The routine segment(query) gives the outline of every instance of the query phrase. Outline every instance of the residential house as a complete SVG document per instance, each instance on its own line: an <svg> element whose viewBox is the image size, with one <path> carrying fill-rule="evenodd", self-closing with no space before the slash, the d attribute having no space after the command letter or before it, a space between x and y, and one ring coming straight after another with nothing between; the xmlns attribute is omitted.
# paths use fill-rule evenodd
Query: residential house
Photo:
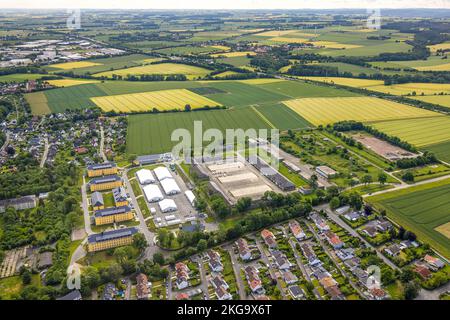
<svg viewBox="0 0 450 320"><path fill-rule="evenodd" d="M297 282L298 282L298 277L290 271L288 270L283 273L283 278L287 285L288 284L293 284Z"/></svg>
<svg viewBox="0 0 450 320"><path fill-rule="evenodd" d="M340 238L334 233L330 231L326 231L325 230L324 235L328 243L335 249L339 249L343 247L344 246L344 242L340 240Z"/></svg>
<svg viewBox="0 0 450 320"><path fill-rule="evenodd" d="M321 262L317 257L315 253L310 244L304 243L303 242L300 246L302 252L308 261L309 265L313 266L317 266L321 264Z"/></svg>
<svg viewBox="0 0 450 320"><path fill-rule="evenodd" d="M148 279L146 275L142 273L141 273L137 275L136 280L137 281L136 288L136 295L138 300L147 300L149 295L149 284Z"/></svg>
<svg viewBox="0 0 450 320"><path fill-rule="evenodd" d="M220 287L215 288L215 293L218 300L231 300L232 298L231 294L223 287L219 286Z"/></svg>
<svg viewBox="0 0 450 320"><path fill-rule="evenodd" d="M53 253L51 252L44 252L38 255L38 269L43 270L41 269L46 269L52 266L53 264Z"/></svg>
<svg viewBox="0 0 450 320"><path fill-rule="evenodd" d="M402 250L402 248L397 244L392 244L384 249L384 253L385 252L389 255L393 257L397 256Z"/></svg>
<svg viewBox="0 0 450 320"><path fill-rule="evenodd" d="M345 213L344 218L347 219L349 221L354 222L356 221L361 217L360 212L351 212L346 214Z"/></svg>
<svg viewBox="0 0 450 320"><path fill-rule="evenodd" d="M276 239L272 232L266 229L265 229L261 231L261 235L264 240L266 244L269 248L273 249L277 247Z"/></svg>
<svg viewBox="0 0 450 320"><path fill-rule="evenodd" d="M212 271L215 272L219 272L223 271L223 266L220 259L220 255L217 251L211 250L207 251L207 253L209 261L209 265Z"/></svg>
<svg viewBox="0 0 450 320"><path fill-rule="evenodd" d="M245 261L251 259L252 255L251 256L251 251L246 240L242 238L239 238L236 242L236 243L239 253L240 258Z"/></svg>
<svg viewBox="0 0 450 320"><path fill-rule="evenodd" d="M370 294L373 299L376 300L385 300L389 298L388 294L382 289L380 288L374 288L370 290Z"/></svg>
<svg viewBox="0 0 450 320"><path fill-rule="evenodd" d="M350 248L346 248L344 249L340 249L335 251L336 255L343 261L345 261L354 258L354 249Z"/></svg>
<svg viewBox="0 0 450 320"><path fill-rule="evenodd" d="M315 213L313 213L312 215L311 213L311 218L315 224L316 226L321 232L328 231L330 230L330 228L326 222L324 218L322 218L319 214Z"/></svg>
<svg viewBox="0 0 450 320"><path fill-rule="evenodd" d="M273 254L272 254L276 264L280 270L286 270L290 268L291 266L291 264L286 257L281 251L274 251Z"/></svg>
<svg viewBox="0 0 450 320"><path fill-rule="evenodd" d="M259 272L257 268L253 266L248 266L244 268L244 272L249 286L253 293L256 293L262 291L263 287L262 286L262 282L259 276Z"/></svg>
<svg viewBox="0 0 450 320"><path fill-rule="evenodd" d="M182 263L183 262L179 262L175 265L176 277L176 284L178 289L181 290L189 286L189 273L190 271L186 264Z"/></svg>
<svg viewBox="0 0 450 320"><path fill-rule="evenodd" d="M304 297L305 295L305 294L302 288L297 285L293 285L288 287L289 294L295 299L299 299Z"/></svg>
<svg viewBox="0 0 450 320"><path fill-rule="evenodd" d="M425 256L423 259L427 264L431 270L436 271L445 267L445 263L441 260L439 258L433 257L429 255L425 255Z"/></svg>
<svg viewBox="0 0 450 320"><path fill-rule="evenodd" d="M295 237L298 240L302 240L307 237L306 236L302 229L297 221L293 220L289 222L289 227L292 233Z"/></svg>
<svg viewBox="0 0 450 320"><path fill-rule="evenodd" d="M378 232L376 226L372 225L367 225L361 229L361 232L367 235L368 237L373 238L378 234Z"/></svg>
<svg viewBox="0 0 450 320"><path fill-rule="evenodd" d="M229 287L228 285L222 277L218 275L214 275L216 276L213 276L211 280L210 280L213 287L216 289L220 287L222 287L227 290Z"/></svg>
<svg viewBox="0 0 450 320"><path fill-rule="evenodd" d="M66 300L77 301L82 300L82 298L81 294L79 290L74 290L65 295L56 299L57 300Z"/></svg>
<svg viewBox="0 0 450 320"><path fill-rule="evenodd" d="M416 273L424 280L427 280L432 277L432 273L430 271L427 267L427 266L423 264L418 263L414 265L413 271Z"/></svg>

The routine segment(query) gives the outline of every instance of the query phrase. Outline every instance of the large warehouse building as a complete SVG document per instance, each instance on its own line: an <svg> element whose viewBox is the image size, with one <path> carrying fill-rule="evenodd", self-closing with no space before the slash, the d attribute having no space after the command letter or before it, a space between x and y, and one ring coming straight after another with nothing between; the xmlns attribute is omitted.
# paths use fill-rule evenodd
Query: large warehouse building
<svg viewBox="0 0 450 320"><path fill-rule="evenodd" d="M168 169L165 167L161 166L154 169L154 172L156 176L159 181L163 181L163 180L168 178L172 178L172 176Z"/></svg>
<svg viewBox="0 0 450 320"><path fill-rule="evenodd" d="M164 198L162 193L157 185L150 184L150 185L145 186L143 189L145 196L148 202L156 202L161 200Z"/></svg>
<svg viewBox="0 0 450 320"><path fill-rule="evenodd" d="M174 211L178 210L177 209L177 207L175 201L171 199L165 199L161 201L160 200L158 204L160 208L160 210L164 213Z"/></svg>
<svg viewBox="0 0 450 320"><path fill-rule="evenodd" d="M137 170L136 175L140 184L143 185L153 183L156 181L153 175L150 170L146 169L142 169L138 171Z"/></svg>
<svg viewBox="0 0 450 320"><path fill-rule="evenodd" d="M165 179L160 182L163 189L166 195L172 195L180 193L181 191L175 180L172 178L169 178Z"/></svg>

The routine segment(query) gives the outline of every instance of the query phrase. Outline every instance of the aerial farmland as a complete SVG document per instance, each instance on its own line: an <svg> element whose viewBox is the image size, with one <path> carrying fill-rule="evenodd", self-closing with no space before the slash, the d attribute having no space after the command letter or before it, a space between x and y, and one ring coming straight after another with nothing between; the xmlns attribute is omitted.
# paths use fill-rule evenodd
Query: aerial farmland
<svg viewBox="0 0 450 320"><path fill-rule="evenodd" d="M450 273L450 38L450 9L384 9L380 25L371 25L372 17L364 9L262 10L206 10L82 9L81 27L69 26L65 10L8 10L0 22L0 300L207 300L314 300L326 304L330 300L444 300L449 298ZM81 272L82 289L66 289L67 270L75 269Z"/></svg>

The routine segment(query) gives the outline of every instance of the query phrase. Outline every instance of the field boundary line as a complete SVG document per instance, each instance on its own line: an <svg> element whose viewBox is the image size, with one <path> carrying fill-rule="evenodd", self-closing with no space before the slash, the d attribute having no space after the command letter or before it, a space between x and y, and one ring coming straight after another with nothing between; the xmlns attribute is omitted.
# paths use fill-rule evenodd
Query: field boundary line
<svg viewBox="0 0 450 320"><path fill-rule="evenodd" d="M255 112L256 113L261 117L263 121L265 121L268 125L274 129L276 129L276 127L263 115L260 111L259 112L253 104L251 107Z"/></svg>

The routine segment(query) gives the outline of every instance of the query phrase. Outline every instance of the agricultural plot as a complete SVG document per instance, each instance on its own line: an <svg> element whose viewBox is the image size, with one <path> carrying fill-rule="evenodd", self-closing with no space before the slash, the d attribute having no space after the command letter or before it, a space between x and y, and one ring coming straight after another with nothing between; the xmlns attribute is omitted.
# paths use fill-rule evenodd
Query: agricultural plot
<svg viewBox="0 0 450 320"><path fill-rule="evenodd" d="M256 85L250 85L245 83L234 81L209 81L203 83L210 87L224 91L225 93L212 94L208 97L228 107L235 106L245 106L253 104L272 102L276 102L289 99L288 96L266 90Z"/></svg>
<svg viewBox="0 0 450 320"><path fill-rule="evenodd" d="M408 69L413 69L421 71L446 71L450 70L450 64L448 59L444 59L440 56L431 56L426 60L401 61L376 62L371 62L371 65L376 66L380 68L387 68Z"/></svg>
<svg viewBox="0 0 450 320"><path fill-rule="evenodd" d="M341 85L346 86L360 88L379 86L384 85L384 81L380 80L360 79L353 78L335 77L298 77L301 79L309 80L328 83L331 84Z"/></svg>
<svg viewBox="0 0 450 320"><path fill-rule="evenodd" d="M387 85L381 85L366 87L369 90L395 95L431 95L443 93L450 93L450 84L424 83L405 83L403 84L398 84L386 86Z"/></svg>
<svg viewBox="0 0 450 320"><path fill-rule="evenodd" d="M410 98L414 99L430 103L439 105L441 106L450 108L450 95L433 95L429 96L415 96Z"/></svg>
<svg viewBox="0 0 450 320"><path fill-rule="evenodd" d="M406 228L416 233L420 240L423 240L429 243L442 254L448 258L450 257L450 241L449 234L446 232L450 218L450 199L448 195L450 192L450 180L448 180L417 186L403 190L395 191L367 198L366 200L372 203L379 208L385 208L389 217Z"/></svg>
<svg viewBox="0 0 450 320"><path fill-rule="evenodd" d="M188 112L176 113L134 115L130 116L127 137L127 153L144 154L166 152L170 151L179 141L171 142L171 134L176 129L186 129L193 135L194 121L202 121L203 131L212 128L217 128L223 132L227 129L233 129L240 128L245 130L251 128L257 129L270 128L251 108Z"/></svg>
<svg viewBox="0 0 450 320"><path fill-rule="evenodd" d="M39 92L30 93L25 95L26 102L27 101L30 105L32 110L32 114L35 115L41 115L50 113L51 111L48 105L47 97L43 91L37 91Z"/></svg>
<svg viewBox="0 0 450 320"><path fill-rule="evenodd" d="M89 61L79 61L75 62L70 62L55 64L51 65L50 67L58 69L67 70L75 69L84 68L95 66L102 65L101 63L97 63Z"/></svg>
<svg viewBox="0 0 450 320"><path fill-rule="evenodd" d="M0 76L0 83L3 82L21 82L29 80L35 80L39 79L45 75L41 74L8 74L10 75L6 75Z"/></svg>
<svg viewBox="0 0 450 320"><path fill-rule="evenodd" d="M298 81L276 81L278 82L264 83L260 84L256 83L259 87L269 91L278 93L287 96L291 98L306 97L347 97L359 96L358 94L345 90L341 89L337 89L326 86L322 86Z"/></svg>
<svg viewBox="0 0 450 320"><path fill-rule="evenodd" d="M93 83L97 83L100 81L95 80L75 79L59 79L55 80L47 80L47 82L51 85L58 87L67 87L85 84Z"/></svg>
<svg viewBox="0 0 450 320"><path fill-rule="evenodd" d="M424 146L423 149L433 153L441 160L447 162L445 163L450 163L450 140L445 142Z"/></svg>
<svg viewBox="0 0 450 320"><path fill-rule="evenodd" d="M97 77L104 77L111 78L115 73L115 75L124 77L128 75L156 74L168 75L175 74L182 74L186 75L190 79L197 77L202 77L206 75L212 71L206 69L194 66L172 63L162 63L160 64L153 64L135 67L104 72L94 74Z"/></svg>
<svg viewBox="0 0 450 320"><path fill-rule="evenodd" d="M160 111L171 110L184 110L185 106L188 105L193 109L201 108L207 106L211 107L221 105L216 102L207 98L201 96L191 91L184 89L175 89L171 90L166 90L129 94L97 97L90 98L94 103L104 111L129 112L149 111L155 108Z"/></svg>
<svg viewBox="0 0 450 320"><path fill-rule="evenodd" d="M79 63L73 68L67 68L66 64L64 69L55 68L55 65L50 65L44 68L50 72L72 71L75 75L92 74L107 71L142 65L143 64L150 63L151 61L155 61L158 59L153 59L145 55L137 54L132 54L132 55L112 57L110 58L103 58L81 61L79 62L84 64L88 63L91 65L82 67Z"/></svg>
<svg viewBox="0 0 450 320"><path fill-rule="evenodd" d="M281 103L274 103L272 104L262 104L254 107L256 111L260 113L263 118L269 119L270 123L276 128L281 130L294 129L301 129L313 126L310 123L301 117L296 113Z"/></svg>
<svg viewBox="0 0 450 320"><path fill-rule="evenodd" d="M235 57L242 57L242 56L246 57L250 55L251 56L257 55L255 54L257 53L250 51L240 51L238 52L230 52L224 53L212 54L211 57L215 57L213 58L220 57L230 58Z"/></svg>
<svg viewBox="0 0 450 320"><path fill-rule="evenodd" d="M381 122L373 123L372 125L379 130L391 135L396 136L418 147L425 147L431 145L450 141L450 118L446 116L436 116L438 117L411 119Z"/></svg>
<svg viewBox="0 0 450 320"><path fill-rule="evenodd" d="M337 97L335 98L307 98L284 101L285 104L301 116L314 125L324 125L346 120L351 120L367 122L410 118L429 117L438 117L442 115L426 110L408 106L390 101L369 97Z"/></svg>

